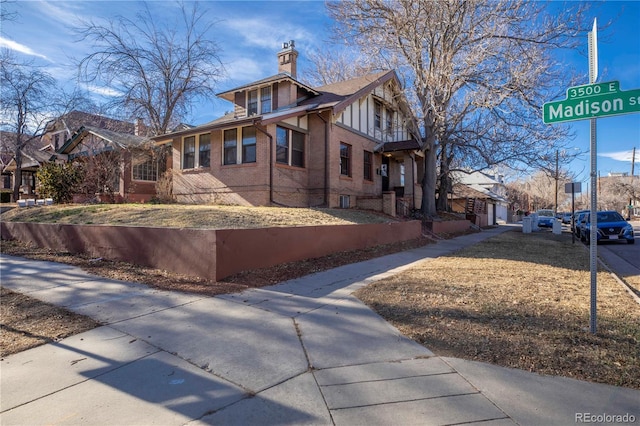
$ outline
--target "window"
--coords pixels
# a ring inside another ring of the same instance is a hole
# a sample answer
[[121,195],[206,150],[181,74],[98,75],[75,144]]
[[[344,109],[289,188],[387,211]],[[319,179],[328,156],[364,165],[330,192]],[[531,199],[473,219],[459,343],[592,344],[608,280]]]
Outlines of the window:
[[291,161],[291,165],[299,167],[304,167],[304,159],[305,155],[304,144],[304,134],[295,131],[291,131],[292,137]]
[[132,176],[134,180],[149,181],[157,181],[158,173],[158,163],[156,159],[149,158],[145,161],[138,164],[134,164],[132,168]]
[[243,127],[242,130],[242,163],[252,163],[256,162],[256,129],[253,127]]
[[258,90],[256,89],[257,90],[252,90],[248,92],[247,113],[248,116],[254,115],[258,113]]
[[195,136],[190,136],[185,138],[184,137],[183,146],[183,157],[182,168],[185,169],[195,168]]
[[377,129],[381,129],[382,127],[382,105],[379,101],[374,101],[374,128]]
[[288,129],[278,126],[276,130],[276,162],[279,163],[299,167],[305,167],[305,136],[303,133]]
[[237,129],[230,129],[224,131],[224,142],[223,164],[228,165],[237,163]]
[[199,135],[199,167],[210,167],[210,155],[211,149],[210,138],[210,134],[208,133]]
[[385,120],[386,118],[386,125],[385,130],[386,128],[387,133],[391,134],[393,131],[393,111],[390,109],[386,109]]
[[279,163],[288,164],[289,152],[288,130],[284,128],[278,126],[276,133],[276,162]]
[[351,176],[351,146],[342,142],[340,145],[340,174],[344,176]]
[[364,166],[363,175],[365,180],[372,181],[373,179],[373,175],[372,171],[373,165],[373,153],[368,151],[364,151]]
[[271,112],[272,107],[271,102],[271,88],[270,86],[259,89],[261,90],[261,114],[265,114]]

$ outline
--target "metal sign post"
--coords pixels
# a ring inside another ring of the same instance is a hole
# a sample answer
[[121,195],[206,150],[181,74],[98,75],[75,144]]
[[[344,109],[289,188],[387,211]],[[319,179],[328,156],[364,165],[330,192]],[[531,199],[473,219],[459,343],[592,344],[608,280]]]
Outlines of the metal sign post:
[[597,329],[596,319],[597,273],[597,132],[596,117],[602,117],[623,114],[640,112],[640,88],[629,91],[621,91],[617,81],[595,84],[598,75],[597,40],[597,22],[595,18],[592,31],[588,33],[589,63],[589,85],[572,87],[567,90],[567,99],[543,104],[543,122],[547,124],[577,120],[590,119],[590,171],[591,193],[590,222],[590,257],[591,291],[590,327],[591,333],[595,334]]
[[[590,118],[590,157],[591,199],[590,222],[590,332],[596,335],[597,325],[596,315],[597,307],[597,185],[597,129],[596,118]],[[588,35],[589,65],[589,83],[594,84],[597,78],[598,71],[597,60],[597,30],[596,19],[594,19],[593,28]]]

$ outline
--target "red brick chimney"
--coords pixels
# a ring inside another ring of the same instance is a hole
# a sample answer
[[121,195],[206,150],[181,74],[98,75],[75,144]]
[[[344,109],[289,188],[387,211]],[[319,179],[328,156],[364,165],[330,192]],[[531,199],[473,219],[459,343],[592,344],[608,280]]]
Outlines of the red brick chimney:
[[278,60],[278,73],[285,73],[289,74],[292,78],[296,79],[297,69],[297,59],[298,53],[295,49],[295,44],[294,40],[290,40],[290,41],[283,43],[282,50],[277,54]]

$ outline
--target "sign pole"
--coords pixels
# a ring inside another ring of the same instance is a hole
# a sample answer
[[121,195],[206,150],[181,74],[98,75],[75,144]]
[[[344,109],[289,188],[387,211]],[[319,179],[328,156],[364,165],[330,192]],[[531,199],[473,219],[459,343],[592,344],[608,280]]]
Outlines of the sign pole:
[[[597,327],[597,220],[597,129],[596,118],[590,118],[590,161],[591,195],[590,218],[590,326],[590,332],[596,335]],[[597,28],[596,19],[594,19],[593,28],[588,35],[589,65],[589,76],[590,84],[594,84],[597,79],[598,69],[597,46]]]

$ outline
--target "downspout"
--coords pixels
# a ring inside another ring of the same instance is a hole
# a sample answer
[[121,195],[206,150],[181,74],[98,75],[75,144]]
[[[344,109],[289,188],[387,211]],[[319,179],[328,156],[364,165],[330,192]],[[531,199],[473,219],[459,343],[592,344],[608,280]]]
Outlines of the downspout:
[[323,118],[320,112],[316,112],[317,116],[325,123],[324,142],[324,155],[325,159],[324,176],[324,203],[326,207],[329,207],[329,178],[328,174],[329,166],[330,161],[329,160],[328,150],[329,140],[329,122]]
[[258,121],[254,121],[253,124],[256,129],[267,136],[269,139],[269,198],[271,204],[275,204],[273,197],[273,136],[266,131],[267,130],[262,129],[258,123]]

